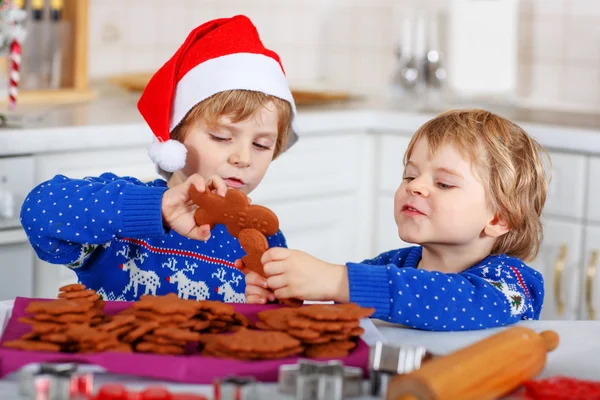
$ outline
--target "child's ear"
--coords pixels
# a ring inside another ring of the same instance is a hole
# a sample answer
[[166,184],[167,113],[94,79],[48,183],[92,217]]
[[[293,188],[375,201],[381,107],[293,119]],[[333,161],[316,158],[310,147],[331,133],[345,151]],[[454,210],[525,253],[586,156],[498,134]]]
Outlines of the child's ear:
[[484,232],[488,237],[497,238],[505,234],[511,230],[507,222],[503,218],[496,214],[486,225],[484,229]]

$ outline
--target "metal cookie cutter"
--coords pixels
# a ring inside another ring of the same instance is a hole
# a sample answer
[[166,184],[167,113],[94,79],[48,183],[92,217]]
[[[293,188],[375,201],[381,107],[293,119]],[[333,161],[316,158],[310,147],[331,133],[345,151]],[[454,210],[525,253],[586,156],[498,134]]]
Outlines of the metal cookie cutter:
[[49,400],[80,399],[87,399],[92,392],[93,388],[93,375],[89,373],[79,373],[77,364],[71,363],[52,364],[46,363],[29,364],[20,369],[18,374],[20,395],[29,399],[34,399],[43,398]]
[[375,345],[370,347],[369,359],[370,381],[370,394],[373,396],[379,396],[384,394],[383,389],[387,388],[387,383],[390,376],[409,373],[420,368],[422,363],[433,356],[424,347],[420,346],[413,347],[403,346],[399,347],[385,344],[379,340]]
[[230,376],[225,378],[213,381],[213,394],[214,400],[259,400],[259,395],[258,384],[254,377],[240,376]]
[[279,369],[279,391],[283,393],[295,395],[296,400],[340,400],[347,397],[360,396],[362,393],[362,369],[357,367],[345,367],[341,361],[335,360],[324,362],[318,362],[307,360],[301,360],[296,364],[282,365]]

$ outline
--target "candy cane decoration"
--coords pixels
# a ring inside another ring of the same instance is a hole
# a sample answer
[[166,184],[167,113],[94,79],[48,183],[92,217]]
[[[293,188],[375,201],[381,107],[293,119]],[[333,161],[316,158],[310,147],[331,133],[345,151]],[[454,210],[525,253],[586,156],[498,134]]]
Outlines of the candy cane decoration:
[[9,68],[9,102],[8,104],[9,110],[14,110],[16,107],[16,103],[18,92],[18,86],[20,79],[21,50],[21,44],[17,40],[13,39],[10,46],[9,61],[10,59]]
[[9,61],[9,110],[15,110],[18,94],[18,86],[20,79],[21,51],[21,47],[26,35],[24,25],[27,15],[26,11],[20,8],[14,7],[7,12],[7,19],[9,26],[8,35],[10,40]]

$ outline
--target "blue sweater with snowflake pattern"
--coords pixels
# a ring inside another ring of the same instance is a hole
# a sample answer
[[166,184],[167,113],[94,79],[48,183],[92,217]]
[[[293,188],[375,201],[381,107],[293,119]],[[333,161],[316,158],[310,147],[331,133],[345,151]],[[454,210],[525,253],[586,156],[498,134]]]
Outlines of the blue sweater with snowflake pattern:
[[350,294],[350,301],[365,307],[374,307],[376,311],[372,317],[424,330],[450,331],[482,329],[512,324],[522,320],[539,319],[544,297],[544,288],[542,275],[516,258],[503,255],[490,255],[475,265],[457,274],[453,274],[417,269],[422,253],[422,247],[416,246],[386,252],[373,259],[357,263],[347,263]]
[[[75,272],[79,281],[99,293],[107,300],[137,300],[143,294],[162,295],[173,292],[184,298],[218,300],[229,302],[245,302],[245,281],[242,273],[234,267],[234,262],[245,254],[237,239],[231,236],[223,225],[216,225],[209,240],[199,241],[182,236],[174,231],[166,231],[162,222],[162,196],[167,189],[166,182],[160,179],[146,183],[130,177],[119,177],[109,172],[97,177],[87,177],[83,179],[72,179],[59,175],[33,189],[26,198],[21,209],[21,221],[30,242],[40,259],[53,264],[65,264]],[[279,232],[267,238],[270,246],[286,247],[285,237]]]

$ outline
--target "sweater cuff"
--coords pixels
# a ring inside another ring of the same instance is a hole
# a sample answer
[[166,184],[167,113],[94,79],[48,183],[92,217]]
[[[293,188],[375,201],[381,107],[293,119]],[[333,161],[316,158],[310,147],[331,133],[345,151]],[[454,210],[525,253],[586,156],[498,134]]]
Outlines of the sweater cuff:
[[352,263],[347,263],[348,275],[350,298],[350,302],[356,303],[362,307],[371,307],[375,308],[375,312],[371,318],[375,318],[387,320],[390,313],[392,298],[390,294],[390,286],[391,282],[388,273],[388,266],[380,265],[372,265]]
[[165,234],[162,217],[162,199],[163,193],[168,189],[165,187],[152,187],[129,184],[123,187],[123,191],[121,208],[122,216],[122,224],[120,236],[127,238],[146,238],[160,236]]

